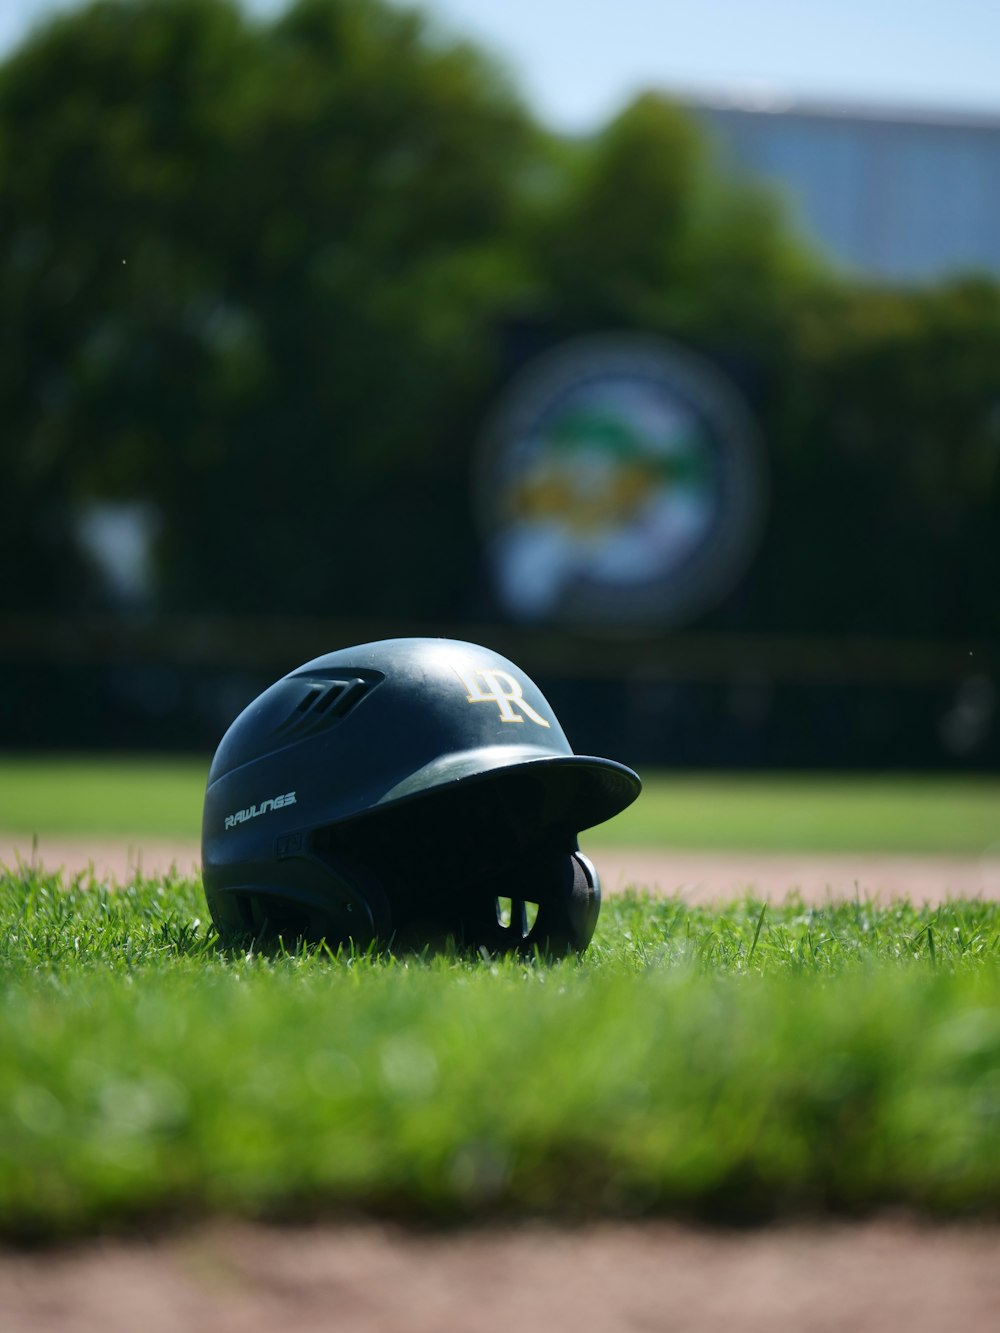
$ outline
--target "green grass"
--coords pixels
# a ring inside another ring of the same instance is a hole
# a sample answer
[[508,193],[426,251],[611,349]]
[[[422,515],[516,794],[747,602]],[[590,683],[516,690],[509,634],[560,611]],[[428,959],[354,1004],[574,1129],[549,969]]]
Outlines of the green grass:
[[[143,881],[117,892],[23,868],[0,876],[0,1235],[14,1239],[67,1237],[165,1216],[224,1213],[281,1216],[363,1210],[442,1222],[490,1215],[639,1215],[662,1212],[730,1220],[901,1204],[936,1214],[997,1213],[1000,1197],[1000,904],[964,902],[917,909],[905,903],[767,906],[747,898],[721,910],[631,895],[605,902],[595,942],[582,962],[224,952],[209,932],[199,884],[188,880]],[[1000,784],[994,779],[652,776],[639,803],[587,842],[720,848],[980,853],[1000,842]],[[207,759],[2,759],[0,763],[0,829],[25,832],[197,838]]]
[[[979,854],[990,848],[1000,855],[1000,780],[988,778],[773,775],[716,776],[645,773],[645,791],[633,807],[589,836],[588,844],[693,847],[744,850],[789,850]],[[19,834],[74,834],[198,838],[208,758],[110,757],[103,759],[84,757],[0,759],[0,829]]]
[[110,755],[106,756],[7,756],[0,758],[0,829],[20,834],[76,834],[199,838],[202,806],[209,763],[209,757],[137,756]]
[[1000,856],[1000,783],[997,779],[918,776],[741,775],[652,775],[635,805],[600,831],[600,841],[616,845],[697,847],[742,850],[980,854],[990,847]]
[[358,957],[220,950],[206,927],[200,887],[192,881],[141,882],[119,893],[26,871],[0,880],[0,1234],[13,1239],[65,1237],[153,1218],[224,1213],[257,1216],[374,1212],[433,1221],[531,1214],[570,1217],[664,1213],[733,1220],[901,1204],[935,1214],[996,1213],[1000,1199],[1000,904],[958,901],[933,909],[854,902],[812,910],[795,901],[765,908],[748,898],[719,911],[632,895],[605,904],[594,945],[582,961],[503,961],[486,957]]

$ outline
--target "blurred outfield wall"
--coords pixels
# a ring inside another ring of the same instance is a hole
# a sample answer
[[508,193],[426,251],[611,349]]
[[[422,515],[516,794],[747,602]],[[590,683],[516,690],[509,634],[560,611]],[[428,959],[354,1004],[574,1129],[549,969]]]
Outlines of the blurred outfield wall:
[[969,649],[939,642],[678,633],[626,642],[498,625],[194,617],[57,619],[36,617],[7,622],[0,676],[4,748],[65,750],[78,748],[212,750],[236,713],[282,673],[332,649],[396,634],[424,633],[463,637],[490,645],[522,666],[544,689],[578,752],[606,753],[639,766],[691,767],[998,770],[1000,763],[995,687],[1000,665],[995,649]]

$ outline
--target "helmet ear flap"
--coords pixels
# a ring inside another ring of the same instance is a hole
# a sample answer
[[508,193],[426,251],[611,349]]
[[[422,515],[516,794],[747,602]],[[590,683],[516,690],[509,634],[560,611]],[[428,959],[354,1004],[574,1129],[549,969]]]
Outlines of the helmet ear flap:
[[343,877],[355,890],[363,900],[371,917],[372,939],[384,943],[390,941],[393,933],[393,917],[388,897],[379,878],[371,870],[352,862],[343,869]]
[[[601,893],[599,876],[590,860],[577,850],[570,853],[543,853],[518,862],[508,873],[503,886],[510,889],[510,921],[500,921],[499,900],[488,898],[480,904],[480,912],[464,917],[466,942],[485,944],[487,948],[531,952],[536,948],[545,953],[559,955],[584,951],[592,938],[600,910]],[[537,916],[528,928],[526,906],[530,903],[537,904]]]
[[310,856],[298,858],[299,870],[287,879],[271,867],[263,869],[258,883],[229,885],[209,893],[209,906],[216,926],[223,939],[246,933],[265,939],[317,943],[324,941],[332,948],[349,943],[362,950],[375,941],[388,941],[392,934],[392,915],[388,898],[378,877],[369,869],[343,857],[333,859]]
[[556,857],[545,857],[539,869],[548,881],[547,891],[539,898],[539,910],[533,927],[524,943],[529,947],[538,947],[547,952],[558,954],[584,951],[591,941],[600,912],[601,896],[600,880],[594,865],[579,850]]
[[571,859],[575,863],[573,892],[567,909],[575,938],[582,938],[584,942],[573,947],[582,951],[589,945],[595,930],[601,907],[601,884],[599,875],[592,861],[578,849],[572,853]]
[[339,856],[331,858],[325,856],[318,858],[336,888],[327,887],[314,919],[312,931],[306,938],[317,942],[322,939],[332,947],[350,942],[357,948],[364,949],[374,942],[389,942],[393,929],[392,914],[388,898],[379,877],[370,869],[351,858]]

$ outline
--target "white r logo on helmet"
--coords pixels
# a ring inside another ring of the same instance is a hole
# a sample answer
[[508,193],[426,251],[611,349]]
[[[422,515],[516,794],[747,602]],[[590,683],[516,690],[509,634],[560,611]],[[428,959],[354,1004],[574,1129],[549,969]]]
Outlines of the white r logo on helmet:
[[[499,709],[501,720],[506,723],[522,723],[526,717],[539,726],[549,728],[550,724],[524,699],[522,686],[515,678],[505,671],[490,669],[474,671],[464,670],[455,664],[454,669],[467,690],[467,698],[470,703],[494,702]],[[482,689],[477,678],[481,678],[488,688]]]

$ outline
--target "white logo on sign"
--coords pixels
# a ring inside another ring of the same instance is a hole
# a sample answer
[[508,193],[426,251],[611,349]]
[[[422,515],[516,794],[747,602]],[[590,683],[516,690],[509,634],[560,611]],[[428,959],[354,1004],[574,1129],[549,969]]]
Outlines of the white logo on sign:
[[[467,671],[455,665],[454,669],[467,690],[467,698],[470,703],[494,703],[499,709],[501,720],[506,723],[523,723],[526,717],[539,726],[549,728],[550,724],[524,699],[522,684],[507,672],[491,669],[475,671]],[[480,686],[479,680],[485,681],[486,690]]]

